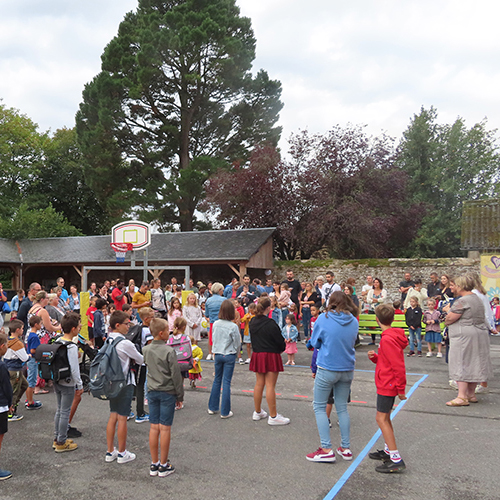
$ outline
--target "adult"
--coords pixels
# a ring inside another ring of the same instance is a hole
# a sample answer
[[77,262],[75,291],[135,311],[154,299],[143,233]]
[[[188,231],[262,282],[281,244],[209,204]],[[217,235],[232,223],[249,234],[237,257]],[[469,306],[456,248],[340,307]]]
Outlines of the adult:
[[212,342],[213,324],[218,318],[220,308],[225,299],[222,296],[224,288],[222,284],[217,282],[212,285],[212,295],[205,303],[205,314],[208,319],[210,324],[209,335],[209,353],[205,359],[209,360],[213,359],[212,348],[213,343]]
[[175,276],[171,278],[171,281],[172,291],[174,291],[174,287],[176,288],[178,285],[178,281],[176,277]]
[[108,294],[108,290],[106,285],[104,284],[103,284],[99,286],[98,291],[98,298],[100,298],[106,301],[107,304],[111,304],[113,303],[112,299]]
[[187,298],[187,303],[183,306],[182,311],[182,315],[187,323],[186,334],[193,337],[198,342],[201,338],[201,323],[203,316],[202,310],[198,304],[197,297],[195,293],[190,293]]
[[346,294],[337,291],[332,294],[327,305],[327,311],[319,316],[315,323],[310,343],[318,350],[316,360],[317,368],[314,387],[314,408],[321,446],[315,452],[308,454],[306,458],[310,461],[321,462],[335,462],[335,451],[332,449],[329,424],[326,408],[332,390],[341,434],[341,445],[337,448],[337,452],[344,460],[352,460],[352,453],[350,449],[350,420],[347,405],[354,373],[355,361],[355,346],[359,325],[356,319],[358,309]]
[[449,276],[447,275],[442,275],[440,280],[441,282],[441,290],[440,299],[449,302],[452,297],[453,299],[453,294],[451,286],[451,280]]
[[129,282],[127,289],[127,293],[130,294],[130,295],[132,298],[134,294],[138,292],[139,288],[135,285],[135,281],[134,279],[130,279]]
[[[254,405],[253,420],[257,421],[268,417],[268,425],[285,425],[290,423],[290,419],[277,413],[275,388],[279,373],[284,370],[281,355],[286,346],[280,328],[274,320],[268,317],[271,307],[271,300],[267,297],[258,299],[256,315],[249,323],[249,329],[253,354],[248,368],[256,374],[256,383],[254,389]],[[269,418],[267,412],[261,408],[264,387],[266,391],[266,399],[269,411]]]
[[199,292],[199,288],[194,285],[194,281],[193,279],[189,279],[188,286],[186,289],[186,291],[191,291],[196,294],[200,293]]
[[287,279],[281,282],[288,285],[291,295],[291,299],[296,305],[298,311],[300,308],[300,300],[302,293],[302,289],[299,281],[295,279],[293,271],[289,268],[286,272]]
[[373,289],[373,278],[370,274],[366,277],[366,281],[365,285],[363,285],[361,293],[362,308],[365,312],[369,310],[369,306],[367,301],[367,297],[369,290]]
[[302,317],[302,320],[304,332],[304,342],[310,337],[310,328],[311,314],[310,307],[317,304],[318,300],[320,300],[315,290],[310,282],[305,282],[305,289],[302,295],[300,302],[300,313]]
[[479,383],[488,381],[492,374],[490,355],[490,346],[488,326],[485,320],[484,307],[480,298],[471,291],[475,288],[475,280],[470,276],[460,276],[454,280],[455,288],[455,294],[459,297],[454,302],[446,316],[445,323],[448,327],[450,344],[449,357],[449,369],[450,379],[456,381],[458,388],[458,394],[456,398],[446,403],[447,406],[467,406],[478,401],[475,395],[475,389]]
[[228,299],[236,299],[238,296],[238,290],[240,287],[240,283],[236,280],[235,280],[230,284],[232,285],[228,286],[224,289],[223,296]]
[[58,287],[60,287],[62,291],[60,297],[69,307],[69,296],[68,291],[64,288],[65,282],[64,278],[60,277],[59,277],[56,282]]
[[18,319],[24,322],[24,334],[26,334],[29,328],[28,321],[28,314],[33,305],[33,302],[37,293],[41,290],[41,286],[38,282],[34,282],[30,284],[27,295],[20,305],[17,316],[17,320]]
[[335,281],[335,276],[332,271],[328,271],[325,275],[326,279],[326,283],[323,286],[321,290],[322,296],[322,305],[326,308],[329,302],[329,299],[332,294],[337,291],[341,291],[341,287]]
[[268,295],[271,296],[275,296],[277,299],[280,295],[281,291],[281,283],[278,281],[274,281],[272,285],[273,287],[273,291]]
[[89,294],[89,298],[90,298],[95,295],[99,295],[98,294],[97,286],[95,282],[92,282],[90,285],[88,292]]
[[149,284],[147,281],[143,281],[139,290],[135,293],[133,297],[133,301],[131,307],[139,312],[141,308],[146,307],[151,307],[151,295],[149,291]]
[[[379,278],[374,278],[373,283],[372,289],[368,291],[366,299],[368,306],[368,313],[375,314],[375,308],[382,303],[386,302],[387,298],[387,291],[383,287],[383,281]],[[367,345],[375,345],[376,334],[371,334],[372,341]]]
[[416,279],[413,286],[408,289],[405,300],[403,304],[404,305],[404,309],[408,309],[410,306],[410,299],[414,296],[417,300],[420,308],[424,309],[426,304],[426,300],[428,299],[427,290],[423,287],[421,279]]
[[245,274],[242,279],[242,283],[238,289],[237,292],[237,296],[238,296],[242,293],[244,285],[245,286],[247,286],[249,292],[257,296],[260,296],[260,294],[257,290],[255,286],[251,284],[250,280],[250,276],[247,274]]
[[19,308],[22,302],[25,297],[25,294],[23,289],[19,289],[14,297],[12,298],[10,306],[12,311],[11,318],[11,320],[16,318],[19,310]]
[[54,321],[60,323],[62,319],[66,312],[60,307],[59,303],[59,299],[56,293],[51,293],[47,295],[48,300],[48,304],[45,308],[49,314],[50,318]]
[[401,294],[401,303],[404,304],[406,299],[407,295],[409,289],[414,286],[415,282],[411,279],[411,275],[408,271],[404,275],[404,280],[399,283],[399,290]]
[[427,285],[427,294],[429,298],[433,298],[437,300],[441,299],[440,298],[441,292],[441,285],[438,274],[435,272],[430,273],[430,278],[431,282]]
[[344,286],[343,292],[350,297],[354,304],[358,309],[359,311],[359,300],[357,296],[355,295],[353,286],[350,284],[346,283]]
[[0,284],[0,328],[3,326],[4,322],[4,315],[12,311],[8,303],[8,300],[7,295],[3,290],[3,286],[1,282]]
[[80,297],[77,291],[77,289],[76,285],[71,285],[70,288],[69,302],[69,306],[70,310],[78,314],[80,314]]
[[165,317],[167,310],[165,299],[165,295],[161,287],[161,281],[158,277],[152,280],[151,297],[152,309],[162,315],[162,317]]
[[54,290],[53,288],[53,293],[56,293],[59,301],[59,308],[65,312],[70,312],[69,300],[69,296],[67,300],[66,301],[63,297],[63,290],[64,290],[59,284]]
[[202,282],[198,282],[197,285],[199,290],[198,299],[198,304],[201,308],[202,303],[203,305],[209,297],[210,296],[208,292],[207,286]]
[[54,337],[56,332],[60,329],[59,323],[52,322],[48,312],[45,308],[49,303],[48,294],[44,291],[39,291],[35,296],[33,304],[27,315],[28,321],[33,316],[38,316],[42,319],[41,329],[37,331],[41,343],[48,343],[50,339]]
[[262,286],[261,282],[262,281],[257,278],[256,277],[253,281],[253,284],[259,293],[259,294],[266,293],[265,287]]
[[322,298],[322,293],[321,291],[324,285],[325,279],[323,278],[325,277],[321,275],[317,277],[313,285],[315,286],[316,292],[320,298],[321,296]]
[[[235,308],[233,303],[230,299],[225,299],[220,306],[219,315],[219,319],[213,323],[213,346],[212,351],[214,355],[215,374],[211,390],[208,406],[208,413],[212,415],[219,411],[220,405],[221,417],[224,419],[232,417],[230,394],[231,394],[231,383],[236,359],[236,355],[240,348],[241,342],[240,332],[238,326],[234,323],[235,315]],[[221,385],[222,387],[222,402],[221,399]]]
[[264,287],[265,292],[269,294],[272,292],[273,292],[273,282],[271,278],[267,278],[266,281],[266,283]]
[[127,303],[127,299],[126,295],[125,284],[123,280],[120,279],[116,281],[116,285],[112,292],[111,296],[116,310],[123,311],[123,305]]

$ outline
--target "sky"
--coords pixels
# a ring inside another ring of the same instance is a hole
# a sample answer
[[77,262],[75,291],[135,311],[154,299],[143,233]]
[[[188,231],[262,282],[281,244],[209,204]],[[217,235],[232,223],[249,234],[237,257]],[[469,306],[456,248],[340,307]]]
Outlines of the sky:
[[[369,134],[378,135],[384,132],[398,139],[420,108],[435,106],[441,123],[451,123],[460,115],[469,127],[487,117],[489,129],[500,128],[500,67],[497,63],[500,52],[500,38],[497,34],[500,5],[496,0],[477,1],[451,0],[341,0],[236,0],[242,14],[251,18],[257,42],[257,54],[254,63],[255,72],[262,68],[282,83],[284,104],[279,123],[283,128],[281,147],[286,151],[286,138],[304,128],[315,133],[325,133],[335,125],[364,124]],[[62,0],[26,0],[20,1],[0,0],[0,98],[5,106],[17,109],[38,124],[40,132],[72,126],[84,87],[100,70],[100,57],[106,44],[114,37],[125,14],[137,8],[137,0],[88,0],[81,2]]]

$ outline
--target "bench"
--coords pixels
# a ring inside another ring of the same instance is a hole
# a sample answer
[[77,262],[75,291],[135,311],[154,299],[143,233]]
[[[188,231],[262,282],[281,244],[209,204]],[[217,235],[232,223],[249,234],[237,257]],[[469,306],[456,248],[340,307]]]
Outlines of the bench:
[[[359,319],[359,334],[362,335],[381,334],[381,330],[377,323],[375,314],[360,314]],[[407,327],[404,314],[395,314],[394,321],[391,326],[395,328],[400,328],[404,329],[406,335],[409,335],[408,327]],[[445,326],[444,322],[440,324],[441,332],[445,331],[444,330]],[[425,334],[425,327],[426,325],[422,323],[422,334]]]

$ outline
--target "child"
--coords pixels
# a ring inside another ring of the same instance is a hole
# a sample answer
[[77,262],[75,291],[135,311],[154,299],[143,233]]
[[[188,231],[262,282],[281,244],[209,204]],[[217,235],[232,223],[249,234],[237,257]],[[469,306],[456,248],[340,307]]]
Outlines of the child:
[[273,319],[278,325],[281,329],[281,327],[283,323],[281,310],[278,305],[278,301],[277,296],[273,295],[269,297],[271,302],[271,307],[269,315],[269,318]]
[[399,472],[405,469],[405,464],[398,451],[390,416],[396,394],[401,401],[406,399],[405,392],[406,376],[403,351],[408,343],[403,329],[391,327],[394,317],[394,308],[388,304],[381,304],[375,310],[378,325],[382,328],[381,340],[379,345],[378,354],[372,350],[368,352],[369,359],[376,364],[375,379],[377,390],[377,409],[376,420],[385,441],[384,449],[369,454],[369,458],[383,461],[382,465],[375,468],[376,472],[387,473]]
[[168,457],[171,437],[171,430],[176,406],[182,404],[184,396],[183,383],[175,352],[167,343],[169,339],[169,325],[167,321],[156,317],[150,324],[150,329],[154,339],[151,344],[144,346],[144,360],[148,369],[147,379],[150,416],[150,429],[149,438],[151,458],[150,476],[166,477],[174,472],[175,468],[171,465]]
[[247,352],[247,358],[245,361],[246,364],[250,364],[251,360],[251,340],[249,328],[250,321],[255,317],[257,307],[255,303],[251,303],[248,307],[248,312],[243,318],[241,323],[245,325],[244,327],[243,338],[243,342],[246,346]]
[[10,335],[8,339],[7,350],[4,356],[4,362],[9,372],[13,393],[13,411],[9,416],[9,421],[16,421],[20,420],[24,417],[17,414],[17,408],[22,396],[28,387],[28,383],[22,371],[23,364],[28,361],[28,355],[21,339],[24,331],[24,323],[19,320],[11,320],[9,327]]
[[42,404],[40,401],[34,400],[33,396],[37,382],[38,370],[37,362],[34,357],[36,349],[41,343],[38,333],[42,326],[42,318],[39,316],[32,316],[29,320],[30,331],[26,342],[27,348],[27,352],[29,355],[27,366],[28,378],[27,376],[28,387],[26,391],[27,402],[25,404],[26,409],[37,409],[41,408]]
[[194,389],[196,388],[196,380],[201,380],[201,376],[202,368],[200,362],[203,357],[203,352],[201,348],[197,344],[197,340],[193,336],[189,336],[192,346],[192,354],[194,362],[193,368],[189,370],[189,376],[191,388]]
[[[245,324],[242,322],[242,318],[243,318],[245,314],[245,310],[241,304],[241,299],[232,299],[233,304],[235,308],[235,318],[233,322],[238,325],[239,331],[240,331],[241,343],[243,343],[244,333],[244,328]],[[242,357],[242,344],[237,352],[239,364],[245,364],[245,363]]]
[[409,329],[410,344],[410,350],[407,354],[408,358],[415,355],[415,346],[417,349],[418,358],[422,356],[422,342],[421,338],[422,316],[422,311],[418,303],[417,297],[410,297],[410,307],[406,310],[405,317],[406,323]]
[[[177,317],[173,324],[173,330],[171,334],[168,339],[167,344],[170,345],[176,342],[184,340],[189,338],[185,334],[185,330],[187,326],[186,320],[182,317]],[[175,408],[177,411],[185,407],[183,401],[177,401]],[[188,372],[181,372],[181,376],[184,378],[188,378]],[[169,329],[170,327],[170,320],[169,322]]]
[[[7,351],[7,347],[8,339],[6,334],[0,332],[0,451],[4,436],[8,429],[8,416],[9,412],[13,412],[12,402],[13,398],[13,394],[12,387],[9,381],[9,373],[5,363],[1,361],[1,359]],[[5,480],[12,477],[12,473],[6,470],[0,469],[0,480]]]
[[500,328],[500,301],[499,297],[494,297],[493,300],[492,308],[494,319],[495,325],[498,331]]
[[310,332],[310,336],[312,336],[312,333],[315,321],[318,319],[320,312],[320,310],[318,306],[316,305],[312,305],[310,308],[311,313]]
[[293,314],[295,318],[295,324],[297,328],[298,332],[297,341],[300,341],[300,332],[299,328],[300,324],[300,317],[296,304],[292,302],[289,306],[289,314]]
[[98,298],[94,305],[96,309],[93,314],[93,330],[94,344],[96,348],[100,349],[103,345],[107,337],[108,333],[108,328],[106,327],[104,315],[107,309],[107,301],[102,298]]
[[67,356],[71,372],[71,377],[54,383],[54,388],[57,400],[57,408],[54,421],[55,429],[53,447],[57,453],[73,451],[79,446],[70,439],[66,439],[69,425],[69,417],[75,394],[80,395],[83,393],[83,385],[80,375],[80,371],[78,359],[78,346],[72,341],[78,334],[81,327],[80,317],[77,313],[71,312],[67,312],[61,320],[61,327],[64,335],[57,341],[66,344]]
[[432,357],[432,343],[436,343],[438,352],[436,356],[438,359],[443,357],[441,350],[442,348],[441,341],[442,343],[442,338],[440,326],[440,313],[435,309],[436,303],[434,299],[428,299],[427,304],[428,310],[424,312],[424,317],[423,321],[426,326],[425,340],[428,345],[428,350],[427,357]]
[[278,306],[280,307],[282,314],[282,319],[283,321],[280,327],[283,327],[285,319],[288,314],[288,308],[290,304],[291,300],[291,292],[289,291],[289,287],[286,283],[282,283],[280,287],[280,294],[278,300]]
[[400,309],[401,305],[401,301],[400,300],[396,300],[393,302],[393,306],[395,310],[395,315],[398,314],[405,314],[403,313],[405,312]]
[[167,314],[168,318],[168,322],[170,330],[170,334],[172,334],[174,327],[174,323],[176,319],[182,316],[182,309],[181,302],[178,297],[173,297],[170,304],[170,307]]
[[96,302],[99,297],[98,295],[95,295],[90,298],[90,304],[88,309],[86,313],[88,320],[88,335],[92,348],[95,345],[94,340],[93,328],[94,326],[94,313],[97,309],[96,306]]
[[298,331],[296,325],[296,320],[294,314],[288,314],[285,319],[285,326],[281,329],[282,335],[285,339],[286,347],[285,351],[288,357],[288,361],[284,365],[295,365],[294,357],[297,352],[297,343]]

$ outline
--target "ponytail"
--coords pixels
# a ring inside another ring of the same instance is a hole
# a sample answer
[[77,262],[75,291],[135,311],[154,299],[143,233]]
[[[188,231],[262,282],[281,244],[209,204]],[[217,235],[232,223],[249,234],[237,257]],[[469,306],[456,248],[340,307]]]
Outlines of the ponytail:
[[266,309],[270,307],[271,306],[271,302],[269,298],[267,297],[259,298],[259,299],[257,303],[256,314],[257,316],[261,316],[265,314]]

